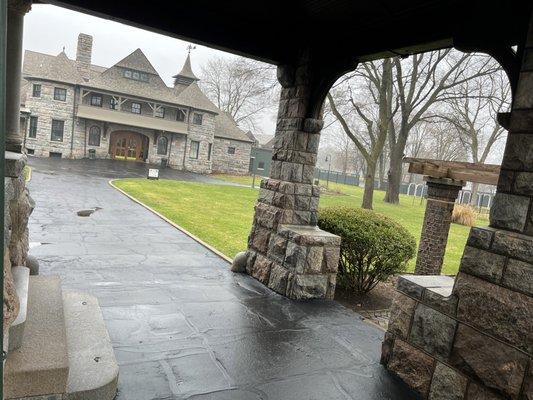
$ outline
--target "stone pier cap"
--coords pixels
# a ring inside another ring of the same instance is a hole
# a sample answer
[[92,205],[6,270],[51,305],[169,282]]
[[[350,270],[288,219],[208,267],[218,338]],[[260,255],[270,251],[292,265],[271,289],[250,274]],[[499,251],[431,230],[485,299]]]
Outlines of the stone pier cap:
[[321,245],[326,246],[340,246],[341,241],[340,237],[331,233],[322,230],[316,226],[302,225],[281,225],[278,232],[282,236],[299,245],[304,245],[317,246]]

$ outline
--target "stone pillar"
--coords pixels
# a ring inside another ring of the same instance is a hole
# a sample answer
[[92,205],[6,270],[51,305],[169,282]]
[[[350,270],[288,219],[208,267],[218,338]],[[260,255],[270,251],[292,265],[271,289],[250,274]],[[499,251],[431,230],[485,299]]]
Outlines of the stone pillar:
[[490,219],[490,226],[496,228],[522,233],[533,236],[533,214],[532,210],[533,184],[533,15],[523,55],[521,70],[511,112],[509,132],[501,168],[500,176],[496,195],[491,208]]
[[24,15],[31,9],[31,1],[25,0],[8,0],[7,29],[6,70],[6,151],[22,152],[22,136],[20,130],[20,85],[21,81],[23,34],[23,23]]
[[415,274],[422,275],[439,275],[441,271],[444,255],[445,253],[454,204],[459,192],[464,185],[463,182],[445,178],[436,179],[428,177],[423,177],[427,181],[428,191],[427,202],[421,236],[418,251]]
[[321,129],[324,121],[308,117],[320,106],[312,102],[321,100],[314,100],[313,71],[308,63],[303,58],[299,65],[278,67],[278,79],[282,86],[278,115],[270,177],[262,181],[258,200],[256,204],[252,230],[249,238],[246,259],[246,272],[277,292],[292,299],[333,298],[339,254],[340,238],[321,230],[316,226],[319,197],[319,188],[313,184],[314,174]]
[[391,309],[391,316],[382,349],[382,364],[419,392],[424,399],[495,399],[533,399],[533,148],[533,17],[532,13],[510,119],[509,130],[496,197],[491,210],[491,227],[472,227],[463,255],[457,277],[435,276],[403,276],[398,279],[397,294]]

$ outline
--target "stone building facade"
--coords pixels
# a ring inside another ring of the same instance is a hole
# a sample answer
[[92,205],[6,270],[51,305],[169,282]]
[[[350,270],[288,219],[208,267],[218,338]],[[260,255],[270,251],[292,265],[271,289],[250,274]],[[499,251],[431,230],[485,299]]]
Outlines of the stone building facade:
[[91,64],[92,52],[92,36],[79,34],[76,60],[70,60],[64,52],[54,56],[26,50],[24,57],[21,108],[22,126],[25,132],[24,146],[29,154],[41,157],[90,158],[115,158],[159,164],[164,163],[173,168],[202,173],[220,172],[238,174],[248,174],[252,141],[236,124],[231,117],[216,107],[202,92],[197,83],[198,79],[193,73],[189,56],[180,72],[175,76],[174,87],[168,87],[139,48],[110,68],[106,68]]

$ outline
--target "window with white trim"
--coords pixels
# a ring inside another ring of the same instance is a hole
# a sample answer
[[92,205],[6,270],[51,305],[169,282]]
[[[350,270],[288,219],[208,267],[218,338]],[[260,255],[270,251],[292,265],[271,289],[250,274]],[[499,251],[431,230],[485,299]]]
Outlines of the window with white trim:
[[131,112],[137,114],[141,114],[141,105],[140,103],[132,102],[131,105]]

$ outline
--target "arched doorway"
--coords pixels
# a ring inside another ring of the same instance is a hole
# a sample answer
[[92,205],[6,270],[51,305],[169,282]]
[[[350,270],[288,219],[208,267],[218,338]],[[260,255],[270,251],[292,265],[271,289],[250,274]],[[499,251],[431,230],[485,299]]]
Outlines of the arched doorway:
[[148,155],[149,142],[149,138],[137,132],[129,131],[116,131],[111,134],[110,149],[110,156],[114,159],[133,161],[145,161]]

